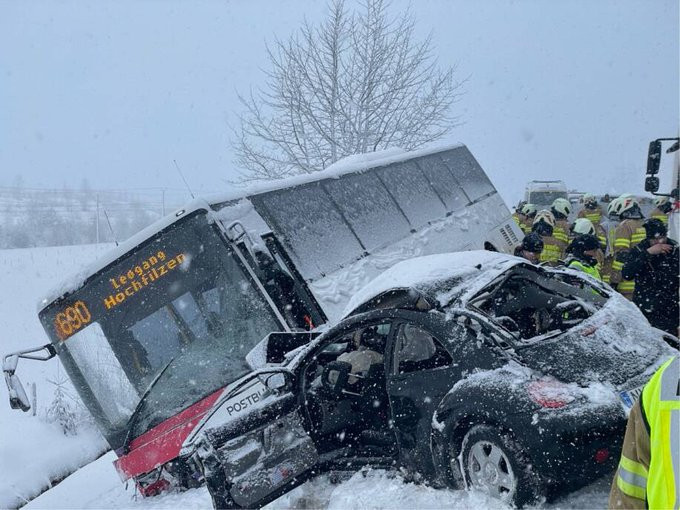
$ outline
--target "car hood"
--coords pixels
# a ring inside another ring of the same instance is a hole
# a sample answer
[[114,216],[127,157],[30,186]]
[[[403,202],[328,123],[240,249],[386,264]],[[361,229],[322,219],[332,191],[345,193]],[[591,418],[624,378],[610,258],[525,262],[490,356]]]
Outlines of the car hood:
[[554,337],[532,339],[530,344],[518,344],[516,351],[522,361],[530,367],[551,375],[565,382],[574,382],[584,385],[594,382],[610,383],[617,388],[631,388],[644,384],[658,366],[678,353],[662,340],[663,332],[652,327],[636,306],[615,292],[600,310],[574,328]]

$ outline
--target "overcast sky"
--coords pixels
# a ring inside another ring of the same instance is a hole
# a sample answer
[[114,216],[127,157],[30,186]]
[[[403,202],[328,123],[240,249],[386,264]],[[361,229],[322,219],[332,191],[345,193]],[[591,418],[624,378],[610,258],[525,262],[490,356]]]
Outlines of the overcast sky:
[[[79,187],[85,177],[93,188],[183,187],[171,160],[176,159],[195,189],[213,191],[227,188],[235,173],[228,126],[240,108],[235,93],[263,83],[262,68],[266,68],[265,42],[290,35],[306,16],[311,21],[323,19],[325,2],[305,0],[234,1],[73,1],[19,2],[0,0],[0,185],[11,186],[20,174],[26,187]],[[419,0],[410,2],[422,35],[431,32],[441,66],[457,65],[460,78],[469,76],[462,100],[453,107],[465,123],[442,142],[465,142],[508,201],[518,198],[527,180],[563,178],[569,187],[595,191],[643,191],[647,144],[653,138],[678,134],[679,55],[678,2],[674,0],[549,1],[537,0]],[[397,14],[410,3],[395,0],[391,9]]]

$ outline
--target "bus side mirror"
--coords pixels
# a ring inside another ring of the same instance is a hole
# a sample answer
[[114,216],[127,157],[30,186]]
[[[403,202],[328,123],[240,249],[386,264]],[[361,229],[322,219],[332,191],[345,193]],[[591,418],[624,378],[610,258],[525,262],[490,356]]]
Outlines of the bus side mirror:
[[[649,145],[647,167],[647,175],[655,175],[659,172],[661,157],[662,145],[660,140],[653,140]],[[646,188],[647,192],[649,190]],[[658,190],[658,184],[657,187]]]
[[10,405],[12,409],[20,409],[25,412],[29,411],[31,408],[30,402],[21,382],[15,372],[19,357],[17,354],[6,356],[3,362],[3,370],[9,393]]
[[19,358],[41,361],[46,361],[53,358],[58,354],[55,346],[51,344],[47,344],[39,347],[16,352],[9,354],[4,357],[2,367],[5,379],[9,392],[10,405],[12,409],[20,409],[25,412],[31,409],[30,402],[21,382],[15,373]]
[[659,178],[655,176],[650,175],[646,177],[645,182],[645,191],[653,193],[657,192],[659,188]]
[[5,372],[5,378],[9,391],[10,407],[13,409],[20,409],[25,412],[29,411],[31,408],[30,402],[21,382],[17,375],[7,375]]
[[16,354],[12,354],[5,357],[3,361],[3,372],[10,374],[8,375],[12,375],[15,373],[18,362],[19,356]]

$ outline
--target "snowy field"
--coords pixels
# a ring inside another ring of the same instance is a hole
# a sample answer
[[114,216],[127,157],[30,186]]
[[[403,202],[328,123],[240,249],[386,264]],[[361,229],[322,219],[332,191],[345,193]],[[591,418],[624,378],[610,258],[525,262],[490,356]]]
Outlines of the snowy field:
[[[17,371],[25,386],[36,382],[38,409],[37,416],[9,409],[5,385],[0,391],[0,421],[2,428],[0,441],[0,508],[17,508],[32,499],[25,508],[210,508],[210,499],[206,488],[145,499],[136,496],[133,485],[122,484],[112,465],[115,455],[110,452],[98,459],[107,447],[100,435],[84,422],[76,436],[65,436],[58,425],[46,422],[45,413],[53,398],[54,385],[49,382],[64,376],[56,360],[44,363],[22,360]],[[48,341],[37,319],[37,305],[42,296],[64,278],[104,252],[107,246],[84,246],[6,250],[0,251],[1,283],[5,292],[0,295],[0,310],[4,319],[0,354],[43,344]],[[327,508],[331,509],[372,508],[508,508],[480,493],[463,491],[439,490],[407,482],[397,473],[381,471],[369,471],[356,474],[344,482],[331,484],[327,476],[312,480],[272,503],[268,508]],[[606,508],[610,478],[606,477],[577,492],[550,504],[545,508]],[[50,487],[51,480],[58,480],[76,470],[78,466],[85,466],[35,499],[36,495]]]

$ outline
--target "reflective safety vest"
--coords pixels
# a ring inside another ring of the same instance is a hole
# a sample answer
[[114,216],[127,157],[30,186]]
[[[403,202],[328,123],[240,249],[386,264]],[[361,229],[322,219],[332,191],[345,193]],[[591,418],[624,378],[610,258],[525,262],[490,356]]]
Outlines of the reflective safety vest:
[[598,280],[602,280],[599,269],[599,264],[595,266],[591,266],[584,264],[580,261],[576,259],[572,259],[572,260],[568,262],[567,267],[575,269],[586,273]]
[[651,211],[650,216],[652,218],[657,219],[663,222],[665,224],[663,225],[668,225],[668,215],[662,211],[661,211],[658,207]]
[[521,218],[520,215],[520,214],[516,212],[512,214],[513,220],[515,221],[517,225],[521,227],[523,219],[523,214]]
[[631,459],[622,454],[616,478],[617,487],[624,495],[641,500],[645,500],[649,509],[680,509],[680,430],[680,358],[674,357],[661,366],[644,388],[640,400],[640,408],[649,433],[649,466],[642,463],[639,458]]

